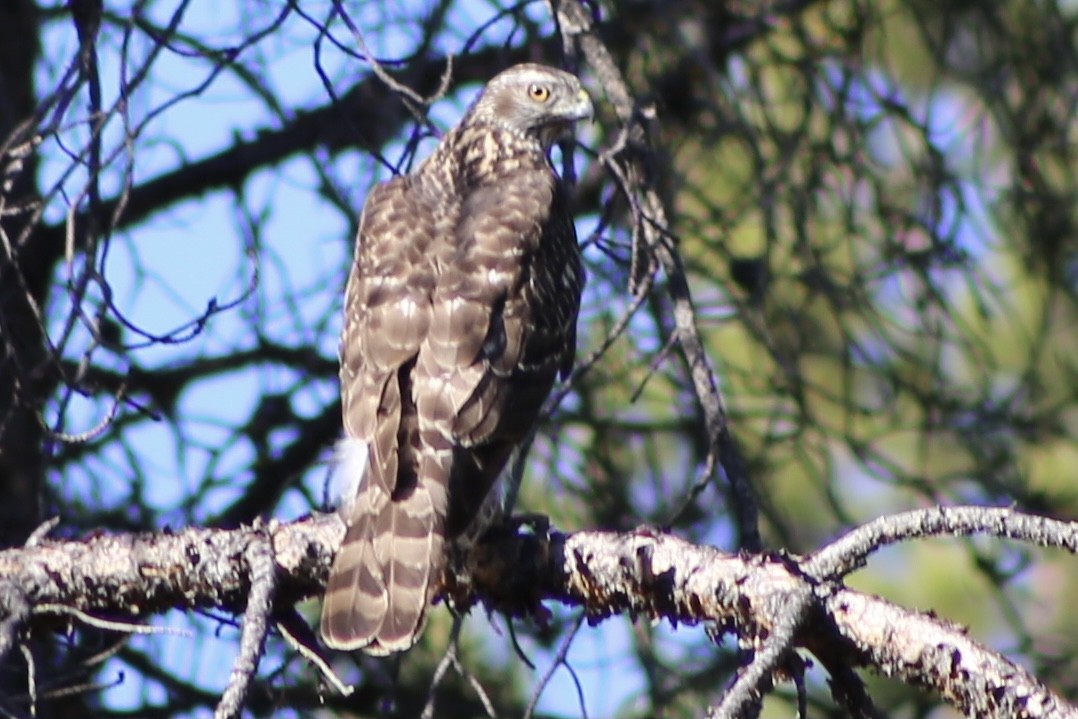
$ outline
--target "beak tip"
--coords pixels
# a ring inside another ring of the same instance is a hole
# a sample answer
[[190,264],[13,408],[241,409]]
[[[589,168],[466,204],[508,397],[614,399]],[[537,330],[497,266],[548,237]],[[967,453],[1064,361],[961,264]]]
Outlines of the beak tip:
[[578,99],[582,108],[582,118],[592,122],[595,116],[594,105],[590,96],[582,87],[578,93]]

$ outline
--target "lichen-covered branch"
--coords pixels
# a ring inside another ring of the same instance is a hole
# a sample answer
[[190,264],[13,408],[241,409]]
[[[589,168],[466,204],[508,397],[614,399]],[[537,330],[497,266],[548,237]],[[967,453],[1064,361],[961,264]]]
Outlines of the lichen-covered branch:
[[[498,535],[476,548],[473,595],[453,594],[452,601],[461,608],[479,599],[502,611],[543,619],[543,600],[582,606],[592,624],[618,613],[649,621],[664,619],[676,625],[706,625],[716,636],[735,632],[743,645],[760,647],[769,635],[788,624],[788,612],[810,598],[790,645],[816,654],[824,666],[866,667],[914,685],[932,688],[968,715],[983,717],[1076,717],[1078,712],[1023,668],[970,638],[963,628],[927,613],[913,611],[808,574],[811,559],[782,554],[734,555],[647,529],[624,533],[596,532]],[[0,586],[20,588],[19,602],[4,601],[0,627],[16,621],[35,633],[65,626],[73,614],[55,611],[61,605],[90,615],[135,620],[173,608],[214,607],[241,614],[252,591],[251,551],[268,537],[279,581],[272,606],[285,611],[298,599],[319,593],[345,527],[335,515],[314,515],[295,522],[226,530],[199,529],[131,535],[100,535],[74,540],[45,540],[27,547],[0,552]],[[988,532],[1000,519],[993,515],[976,527],[964,516],[962,527],[970,531]],[[1055,530],[1077,533],[1074,523],[1055,522]],[[13,612],[13,607],[29,605],[30,611]]]

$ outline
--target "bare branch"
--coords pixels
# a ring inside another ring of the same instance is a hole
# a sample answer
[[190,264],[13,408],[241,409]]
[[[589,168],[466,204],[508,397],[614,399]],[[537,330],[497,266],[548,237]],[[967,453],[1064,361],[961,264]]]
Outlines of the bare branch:
[[[904,609],[885,600],[848,589],[837,580],[817,580],[804,570],[815,561],[782,555],[732,555],[647,530],[625,533],[527,534],[484,543],[477,548],[475,587],[491,607],[514,614],[531,614],[545,598],[583,607],[590,624],[617,613],[678,624],[706,624],[718,634],[735,631],[743,642],[761,647],[758,667],[748,671],[718,715],[737,716],[733,708],[755,694],[787,652],[798,646],[825,658],[825,665],[865,666],[915,685],[932,687],[962,711],[984,717],[1075,717],[1078,712],[1016,663],[976,642],[960,627],[932,615]],[[240,613],[246,607],[245,623],[256,648],[264,639],[264,621],[272,605],[286,607],[299,598],[318,593],[345,528],[336,515],[316,515],[293,523],[227,530],[188,529],[177,533],[101,536],[72,541],[45,540],[36,546],[0,551],[0,582],[21,588],[28,605],[64,604],[81,612],[134,617],[176,608],[217,607]],[[1023,521],[1035,527],[1039,518],[1010,514],[1007,523],[996,523],[998,536],[1016,536],[1075,551],[1078,523],[1053,523],[1051,532],[1018,530]],[[36,632],[56,626],[45,614],[20,612],[8,602],[2,621]],[[947,509],[952,516],[968,516],[974,507]],[[234,670],[248,678],[254,673],[249,662]],[[272,574],[280,576],[279,592],[273,601]],[[988,531],[984,524],[969,523],[966,531]],[[864,701],[853,700],[865,716],[872,710]],[[849,688],[848,677],[836,678]],[[468,605],[454,597],[455,606]]]
[[[646,244],[647,256],[656,256],[666,275],[674,309],[676,335],[689,371],[697,399],[704,412],[709,440],[708,459],[689,497],[690,502],[713,476],[716,465],[722,463],[731,486],[740,545],[747,550],[762,550],[755,500],[732,441],[728,437],[726,410],[717,379],[696,326],[696,316],[682,260],[674,245],[674,237],[665,204],[656,186],[651,169],[655,164],[650,138],[653,133],[649,127],[655,121],[655,110],[636,101],[610,52],[598,37],[592,16],[578,0],[553,0],[552,5],[567,45],[579,48],[599,79],[623,126],[616,153],[604,156],[606,165],[618,179],[634,213],[634,238],[641,237]],[[631,291],[643,280],[642,263],[635,260]],[[644,252],[634,240],[634,258]]]
[[1078,552],[1078,524],[1023,513],[1010,508],[978,507],[935,507],[885,516],[849,532],[833,543],[813,554],[804,567],[806,572],[823,580],[839,578],[865,565],[869,555],[887,546],[904,540],[937,536],[967,536],[978,534],[1017,540],[1038,546],[1063,548],[1072,553]]
[[215,711],[215,719],[229,719],[240,716],[244,701],[255,674],[263,651],[273,605],[276,582],[276,577],[272,543],[270,537],[272,529],[256,523],[244,557],[250,576],[251,589],[244,614],[239,653],[234,663],[227,687]]

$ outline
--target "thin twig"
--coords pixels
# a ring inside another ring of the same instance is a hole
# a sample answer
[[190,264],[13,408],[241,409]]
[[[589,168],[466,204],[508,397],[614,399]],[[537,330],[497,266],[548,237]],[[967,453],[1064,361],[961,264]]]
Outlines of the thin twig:
[[442,682],[454,660],[460,632],[462,627],[462,616],[455,614],[447,648],[435,671],[428,689],[427,699],[421,717],[423,719],[430,719],[434,716],[435,696],[436,689]]
[[36,676],[36,665],[33,654],[30,648],[27,644],[20,644],[20,648],[27,666],[27,693],[29,701],[29,708],[31,717],[37,717],[36,709],[38,700]]
[[417,111],[417,119],[425,122],[425,112],[418,112],[418,108],[425,108],[446,94],[451,83],[453,59],[452,55],[446,54],[446,67],[440,79],[438,87],[431,95],[425,97],[409,87],[395,80],[385,69],[382,64],[369,50],[365,38],[346,11],[339,0],[334,0],[333,7],[351,32],[356,43],[360,48],[363,58],[369,63],[374,74],[404,100],[415,104],[409,108]]
[[435,706],[435,692],[451,667],[473,687],[489,718],[496,719],[497,715],[493,703],[485,690],[473,674],[464,667],[459,658],[459,638],[463,622],[463,616],[455,615],[448,646],[436,670],[428,691],[428,696],[422,715],[422,719],[433,719]]
[[562,641],[552,663],[538,683],[522,719],[531,719],[540,698],[558,668],[564,665],[570,672],[576,682],[582,717],[587,718],[587,713],[582,688],[574,672],[567,662],[567,656],[573,642],[583,623],[586,616],[582,611],[578,616],[572,627]]
[[215,719],[230,719],[240,716],[243,703],[256,672],[266,639],[276,586],[275,560],[270,533],[265,526],[258,526],[252,534],[245,556],[251,584],[241,632],[239,652],[232,669],[228,684],[215,711]]
[[55,516],[42,522],[30,535],[24,544],[27,547],[34,547],[39,545],[60,522],[60,516]]
[[315,666],[323,677],[342,695],[346,697],[351,695],[354,691],[354,687],[346,684],[333,670],[329,663],[324,660],[310,640],[310,629],[307,625],[296,613],[294,609],[277,617],[276,627],[281,635],[293,650]]
[[152,635],[166,635],[186,637],[194,636],[192,632],[178,628],[154,626],[116,620],[108,620],[93,616],[73,607],[51,603],[34,605],[33,614],[59,614],[73,616],[86,625],[101,629],[129,634]]

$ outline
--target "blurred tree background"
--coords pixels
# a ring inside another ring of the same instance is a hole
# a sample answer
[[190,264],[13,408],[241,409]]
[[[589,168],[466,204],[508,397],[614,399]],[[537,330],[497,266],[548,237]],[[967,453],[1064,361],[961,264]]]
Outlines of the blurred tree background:
[[[942,503],[1009,505],[1060,518],[1078,518],[1078,5],[1068,0],[1003,0],[999,2],[614,0],[591,4],[602,37],[655,128],[657,180],[695,302],[696,321],[726,401],[729,425],[757,498],[765,546],[807,553],[849,527],[890,512]],[[0,7],[0,367],[0,538],[10,547],[57,514],[59,536],[197,525],[230,527],[263,515],[289,519],[323,506],[327,459],[339,427],[335,358],[341,298],[359,209],[370,185],[421,160],[486,79],[516,61],[568,62],[550,6],[539,1],[279,2],[5,0]],[[663,272],[636,303],[629,288],[633,214],[599,154],[618,143],[617,120],[586,65],[580,66],[600,116],[578,134],[576,212],[589,270],[578,355],[589,367],[564,388],[532,449],[518,509],[548,513],[559,529],[663,527],[694,541],[737,548],[726,479],[707,473],[708,433],[686,364],[675,346],[674,304]],[[737,669],[736,647],[711,643],[703,629],[633,623],[625,616],[580,629],[578,612],[557,608],[548,627],[471,613],[452,668],[437,687],[437,716],[484,716],[484,692],[502,716],[699,717]],[[1062,695],[1078,700],[1078,622],[1067,601],[1078,589],[1072,558],[994,540],[935,540],[888,549],[853,579],[853,585],[970,626],[973,636],[1019,660]],[[174,614],[161,622],[195,634],[131,638],[85,629],[34,645],[39,716],[206,716],[224,685],[236,635],[231,617]],[[346,699],[319,685],[318,673],[273,636],[248,708],[257,716],[420,715],[451,633],[448,613],[439,609],[420,646],[399,660],[332,657],[357,692]],[[866,674],[880,713],[892,717],[951,716],[925,692]],[[0,673],[0,712],[28,717],[25,657],[13,653]],[[835,715],[822,672],[810,672],[811,716]],[[765,716],[792,716],[793,691],[783,686],[766,703]],[[415,96],[394,92],[378,79],[372,59]],[[536,662],[534,671],[514,654],[514,641]],[[551,685],[540,680],[564,656]]]

